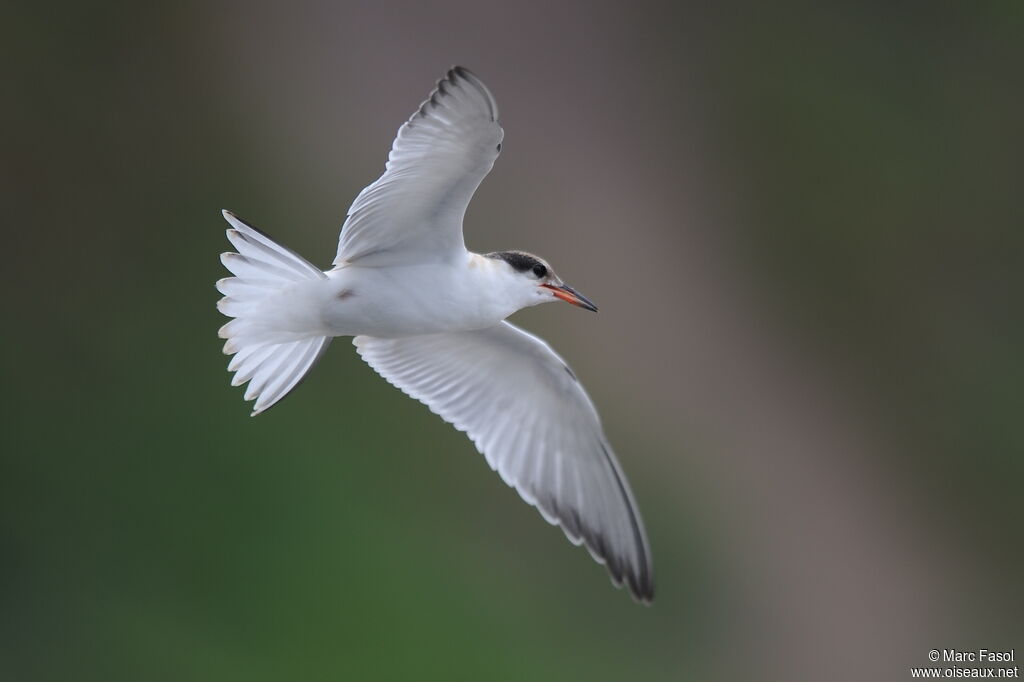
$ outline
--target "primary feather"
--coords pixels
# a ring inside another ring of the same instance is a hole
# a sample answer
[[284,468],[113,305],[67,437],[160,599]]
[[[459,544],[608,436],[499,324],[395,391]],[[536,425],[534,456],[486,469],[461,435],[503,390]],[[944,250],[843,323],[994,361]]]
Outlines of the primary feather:
[[353,335],[360,356],[387,380],[467,434],[493,469],[549,522],[560,525],[573,544],[584,544],[597,561],[606,565],[615,585],[626,585],[636,599],[649,604],[654,594],[653,568],[646,533],[630,488],[603,432],[595,407],[569,367],[546,343],[503,320],[515,310],[560,298],[594,311],[597,307],[555,276],[546,262],[523,252],[496,252],[483,257],[465,250],[462,223],[468,203],[500,152],[503,135],[495,101],[480,79],[462,67],[453,67],[397,134],[383,175],[355,198],[342,229],[334,269],[326,273],[226,210],[229,240],[236,250],[221,257],[234,276],[218,281],[220,311],[233,319],[221,328],[234,385],[248,384],[244,399],[254,401],[254,416],[277,403],[302,381],[335,336]]
[[567,365],[545,342],[505,321],[495,326],[481,330],[390,339],[359,336],[353,340],[361,357],[381,376],[468,435],[495,471],[550,522],[561,526],[572,543],[584,543],[596,560],[606,564],[616,585],[625,582],[636,599],[648,603],[653,597],[653,570],[644,527],[627,483],[602,431],[596,408]]
[[428,98],[400,129],[391,149],[384,174],[360,193],[351,206],[342,229],[335,264],[356,263],[376,266],[447,259],[464,250],[462,220],[470,200],[498,156],[504,132],[497,122],[498,112],[496,101],[478,77],[462,67],[453,67]]

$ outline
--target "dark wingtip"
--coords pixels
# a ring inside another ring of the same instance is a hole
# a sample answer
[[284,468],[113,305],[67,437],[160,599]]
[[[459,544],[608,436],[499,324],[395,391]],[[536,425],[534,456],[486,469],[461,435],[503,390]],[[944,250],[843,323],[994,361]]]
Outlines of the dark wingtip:
[[630,583],[630,591],[635,601],[643,605],[648,607],[652,606],[655,594],[653,576],[648,575],[640,576],[639,584]]
[[490,112],[490,117],[492,121],[497,121],[498,117],[498,111],[497,104],[493,96],[480,77],[468,68],[458,65],[453,65],[448,71],[446,75],[447,79],[454,83],[458,80],[463,80],[469,84],[481,94],[487,102]]
[[611,574],[613,584],[617,587],[625,587],[633,601],[644,606],[652,606],[655,594],[654,579],[648,557],[644,561],[636,570],[632,570],[628,565],[620,566],[617,570],[613,569],[612,561],[608,561],[607,565]]

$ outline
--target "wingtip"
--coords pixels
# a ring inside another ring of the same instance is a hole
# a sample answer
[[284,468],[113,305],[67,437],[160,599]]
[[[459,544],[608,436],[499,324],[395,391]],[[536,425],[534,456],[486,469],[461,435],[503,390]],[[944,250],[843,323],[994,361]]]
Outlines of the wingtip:
[[646,574],[640,574],[633,572],[626,572],[617,575],[613,572],[610,577],[613,585],[620,589],[624,588],[634,602],[647,607],[652,606],[655,594],[653,576]]
[[653,580],[649,580],[637,587],[630,585],[629,588],[631,595],[636,602],[646,607],[652,607],[655,594]]
[[479,91],[482,96],[486,99],[489,107],[492,121],[497,121],[499,114],[496,100],[481,78],[473,71],[461,65],[455,64],[447,71],[445,79],[454,83],[460,79],[467,82]]

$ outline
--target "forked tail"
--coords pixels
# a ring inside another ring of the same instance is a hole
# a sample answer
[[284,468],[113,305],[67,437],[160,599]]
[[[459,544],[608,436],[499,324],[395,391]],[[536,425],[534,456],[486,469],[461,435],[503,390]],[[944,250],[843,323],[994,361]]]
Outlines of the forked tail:
[[261,413],[279,401],[300,383],[328,347],[331,337],[289,330],[280,323],[282,305],[281,294],[305,281],[323,279],[326,275],[299,255],[275,242],[269,237],[228,211],[222,213],[233,228],[226,231],[228,239],[238,252],[222,254],[221,261],[235,276],[219,280],[215,286],[225,296],[218,303],[219,311],[234,319],[220,328],[219,336],[225,339],[224,354],[234,355],[227,368],[235,374],[231,384],[237,386],[249,381],[244,400],[256,399],[252,415]]

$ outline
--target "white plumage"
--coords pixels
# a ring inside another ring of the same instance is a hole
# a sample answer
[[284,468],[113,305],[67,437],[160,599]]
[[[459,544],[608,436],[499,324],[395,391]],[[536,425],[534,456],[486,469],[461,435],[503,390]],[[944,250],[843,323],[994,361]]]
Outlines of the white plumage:
[[464,250],[462,220],[472,195],[490,170],[499,153],[504,133],[497,122],[498,110],[494,98],[480,80],[465,69],[455,67],[417,111],[400,129],[391,149],[384,174],[360,193],[352,204],[342,231],[335,265],[360,260],[363,265],[374,265],[421,262],[431,254],[444,257]]
[[505,321],[498,324],[481,330],[392,339],[357,336],[354,342],[361,357],[384,378],[468,435],[493,469],[529,503],[536,506],[550,523],[560,524],[573,544],[584,542],[596,560],[607,565],[616,585],[627,579],[634,594],[650,594],[650,556],[630,489],[602,432],[596,408],[568,366],[544,341]]
[[468,202],[498,156],[503,135],[494,99],[478,77],[456,66],[398,132],[383,175],[356,198],[343,227],[334,269],[324,272],[227,211],[228,239],[238,252],[223,254],[222,262],[235,276],[218,281],[220,311],[234,319],[221,328],[234,386],[248,382],[245,400],[255,400],[253,415],[268,409],[295,388],[336,336],[352,336],[360,356],[384,378],[468,435],[493,468],[550,522],[561,526],[572,543],[585,544],[596,560],[607,565],[615,585],[626,584],[636,599],[648,603],[653,597],[653,572],[646,534],[630,488],[603,433],[595,407],[568,365],[544,342],[503,320],[521,308],[560,299],[594,311],[597,307],[562,281],[542,259],[518,251],[481,255],[465,250],[461,225]]

